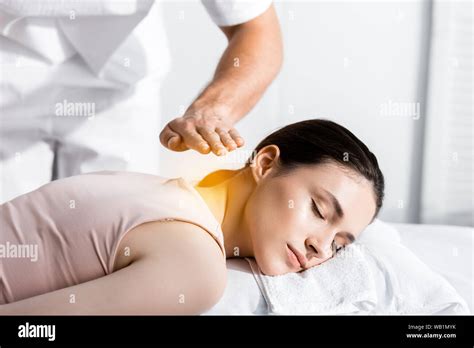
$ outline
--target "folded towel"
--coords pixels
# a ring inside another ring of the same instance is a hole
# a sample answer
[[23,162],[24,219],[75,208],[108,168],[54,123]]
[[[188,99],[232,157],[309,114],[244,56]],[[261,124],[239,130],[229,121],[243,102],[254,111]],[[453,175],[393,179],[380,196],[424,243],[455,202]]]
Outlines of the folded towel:
[[342,250],[333,258],[320,265],[299,273],[291,273],[279,276],[267,276],[262,273],[254,259],[247,258],[255,278],[268,305],[269,314],[469,314],[468,306],[451,285],[441,276],[433,271],[409,250],[401,244],[398,232],[394,227],[378,219],[364,231],[360,240]]
[[262,273],[254,259],[247,258],[257,282],[268,305],[269,314],[339,314],[369,312],[375,308],[377,299],[376,288],[370,272],[369,266],[356,242],[355,243],[338,252],[338,256],[327,261],[322,265],[312,268],[300,273],[290,273],[278,276],[267,276]]

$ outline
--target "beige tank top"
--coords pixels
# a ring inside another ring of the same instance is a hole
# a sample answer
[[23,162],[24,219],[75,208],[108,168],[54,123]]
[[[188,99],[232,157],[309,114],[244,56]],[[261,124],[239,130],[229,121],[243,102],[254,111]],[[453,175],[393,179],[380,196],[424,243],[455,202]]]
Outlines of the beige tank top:
[[193,186],[194,182],[183,178],[166,178],[154,175],[126,172],[103,171],[75,176],[51,182],[31,192],[0,205],[0,304],[8,303],[88,281],[111,273],[119,243],[126,233],[135,227],[146,222],[164,220],[179,220],[197,225],[212,236],[221,248],[224,259],[226,257],[221,227],[201,196]]

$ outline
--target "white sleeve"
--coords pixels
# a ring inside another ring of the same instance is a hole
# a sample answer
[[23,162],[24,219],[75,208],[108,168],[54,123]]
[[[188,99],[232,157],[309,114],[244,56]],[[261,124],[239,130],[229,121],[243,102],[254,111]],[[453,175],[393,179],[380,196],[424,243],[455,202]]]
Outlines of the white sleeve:
[[266,11],[272,3],[272,0],[201,0],[209,15],[216,25],[221,26],[230,26],[244,23],[255,18]]
[[120,16],[133,15],[139,13],[147,13],[148,9],[152,6],[154,0],[61,0],[0,0],[0,10],[19,17],[25,16],[38,17],[70,17],[73,12],[76,17],[95,16]]

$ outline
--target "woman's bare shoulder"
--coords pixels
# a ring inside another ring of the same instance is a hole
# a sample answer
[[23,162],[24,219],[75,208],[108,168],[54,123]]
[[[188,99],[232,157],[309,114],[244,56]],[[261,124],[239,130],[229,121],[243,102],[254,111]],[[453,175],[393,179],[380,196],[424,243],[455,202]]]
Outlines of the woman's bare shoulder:
[[181,253],[186,251],[188,255],[180,255],[184,258],[195,256],[201,259],[207,258],[214,263],[225,268],[225,259],[219,245],[207,231],[200,227],[194,224],[177,220],[170,221],[155,221],[142,224],[129,231],[120,242],[117,251],[114,266],[114,271],[126,266],[135,260],[145,257],[158,257],[170,253]]
[[[135,263],[151,265],[151,273],[156,272],[155,280],[157,284],[151,286],[162,287],[178,287],[187,294],[186,298],[193,299],[193,303],[188,303],[189,307],[196,306],[192,311],[201,312],[214,306],[223,295],[227,282],[227,271],[225,259],[219,246],[209,233],[200,227],[190,223],[178,221],[144,223],[128,232],[122,240],[117,253],[115,271]],[[173,280],[173,284],[166,284],[167,280]],[[124,252],[128,251],[128,257]]]

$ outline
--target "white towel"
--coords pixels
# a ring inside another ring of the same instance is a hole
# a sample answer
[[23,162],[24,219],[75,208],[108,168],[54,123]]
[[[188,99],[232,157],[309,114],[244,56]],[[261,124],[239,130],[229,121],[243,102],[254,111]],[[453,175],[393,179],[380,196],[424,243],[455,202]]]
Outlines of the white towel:
[[300,273],[291,273],[279,276],[267,276],[262,273],[254,259],[248,259],[257,282],[268,305],[269,314],[340,314],[369,312],[375,308],[377,299],[376,288],[368,264],[356,243],[347,247],[338,253],[338,257],[332,258],[323,264]]
[[441,314],[469,314],[468,306],[451,285],[441,276],[433,271],[410,251],[400,243],[398,232],[395,228],[377,219],[373,224],[366,229],[359,241],[341,251],[333,258],[320,265],[300,273],[291,273],[279,276],[267,276],[262,273],[254,259],[248,258],[254,276],[268,305],[269,314]]

